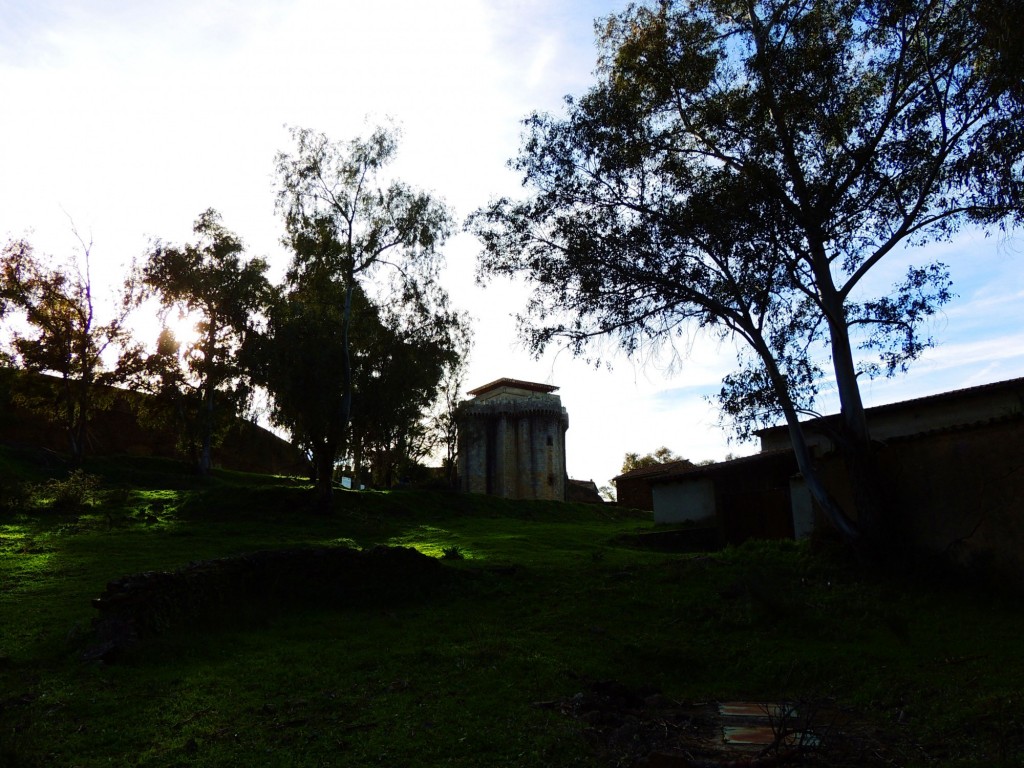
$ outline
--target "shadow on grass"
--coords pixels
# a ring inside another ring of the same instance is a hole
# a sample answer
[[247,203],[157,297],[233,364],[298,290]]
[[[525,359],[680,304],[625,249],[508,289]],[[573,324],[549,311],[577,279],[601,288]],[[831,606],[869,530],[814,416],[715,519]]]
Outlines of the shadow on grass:
[[285,610],[315,607],[345,608],[386,605],[429,595],[465,575],[444,567],[439,561],[411,549],[378,547],[364,552],[340,546],[265,551],[189,564],[172,572],[146,572],[114,579],[93,603],[100,614],[92,629],[96,641],[82,655],[88,660],[111,661],[142,640],[171,631],[231,625],[254,615],[263,618]]

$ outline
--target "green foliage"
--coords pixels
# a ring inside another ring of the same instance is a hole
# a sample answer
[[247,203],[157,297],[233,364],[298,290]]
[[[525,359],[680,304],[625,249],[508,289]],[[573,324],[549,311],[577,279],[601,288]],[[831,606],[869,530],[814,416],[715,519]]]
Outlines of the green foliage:
[[205,475],[211,469],[214,439],[245,406],[250,392],[239,359],[242,340],[251,331],[259,313],[269,301],[270,286],[265,276],[267,265],[263,259],[243,259],[244,244],[224,226],[219,212],[209,208],[198,217],[193,228],[198,241],[180,247],[156,240],[139,274],[148,296],[156,296],[166,312],[174,309],[185,315],[196,313],[198,338],[183,350],[166,328],[159,337],[156,351],[140,363],[135,384],[155,395],[156,401],[181,427],[186,439],[194,448],[198,470]]
[[[276,401],[275,419],[293,429],[293,435],[313,455],[319,495],[325,505],[330,502],[334,466],[341,453],[350,456],[357,477],[365,455],[373,459],[388,486],[400,461],[415,460],[425,431],[420,424],[444,370],[454,360],[456,342],[467,322],[449,307],[448,296],[437,280],[443,261],[440,250],[451,231],[451,214],[441,202],[398,181],[387,181],[384,170],[397,152],[397,132],[381,126],[368,136],[337,143],[309,129],[293,128],[294,154],[277,154],[278,206],[285,219],[286,239],[294,254],[270,333],[258,344],[255,363]],[[297,336],[293,324],[302,315],[307,331],[301,342],[319,345],[331,369],[330,375],[309,369],[320,365],[313,357],[300,360],[285,347]]]
[[[565,117],[543,114],[529,116],[520,156],[512,162],[532,194],[523,200],[500,199],[472,215],[467,226],[481,239],[480,274],[526,278],[534,289],[521,323],[524,337],[536,352],[559,339],[581,354],[595,337],[611,336],[630,354],[672,342],[698,329],[741,342],[739,370],[724,380],[719,400],[741,437],[784,416],[808,487],[835,525],[850,537],[882,542],[883,505],[859,388],[860,374],[899,373],[931,343],[927,322],[951,297],[949,271],[940,263],[910,267],[891,289],[873,297],[868,284],[901,245],[947,239],[968,222],[1009,223],[1022,209],[1020,112],[1008,82],[976,63],[991,57],[992,46],[970,0],[943,3],[915,0],[894,6],[856,0],[817,0],[807,3],[666,0],[656,4],[634,4],[601,25],[597,83],[579,99],[567,99]],[[830,498],[816,476],[797,417],[813,408],[827,360],[842,409],[840,444],[858,496],[856,522]]]
[[[123,357],[131,347],[127,319],[133,305],[135,286],[130,275],[122,287],[113,316],[102,324],[96,313],[90,267],[91,245],[81,242],[81,251],[62,264],[52,265],[53,258],[36,254],[31,244],[23,240],[11,240],[0,250],[0,320],[7,315],[20,319],[21,323],[12,323],[10,335],[11,354],[0,355],[0,363],[12,362],[21,369],[60,377],[56,388],[15,389],[15,395],[21,403],[42,413],[65,428],[73,460],[79,464],[84,457],[90,416],[103,400],[102,386],[122,381],[120,368],[108,369],[103,360],[106,351],[120,349]],[[24,384],[24,380],[14,379],[15,384]]]
[[620,472],[624,474],[635,469],[651,467],[666,463],[684,461],[683,457],[676,454],[666,447],[662,446],[652,453],[642,456],[636,453],[629,452],[625,454],[624,461]]
[[37,504],[45,502],[52,511],[64,513],[73,513],[83,511],[89,508],[96,498],[96,493],[101,484],[98,476],[85,473],[82,469],[76,469],[63,479],[52,478],[41,484],[31,487],[30,494]]

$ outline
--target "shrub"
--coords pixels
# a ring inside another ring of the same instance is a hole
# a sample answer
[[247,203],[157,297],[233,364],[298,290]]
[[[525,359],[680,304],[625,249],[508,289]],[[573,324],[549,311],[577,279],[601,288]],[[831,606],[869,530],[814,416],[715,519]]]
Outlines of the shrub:
[[30,488],[24,483],[8,479],[0,478],[0,513],[10,512],[15,513],[22,511],[27,507],[31,498]]
[[86,474],[82,469],[77,469],[64,479],[52,479],[36,487],[33,494],[39,502],[44,499],[50,500],[51,509],[62,512],[71,512],[80,511],[92,502],[100,480],[98,476]]
[[458,545],[453,545],[442,549],[442,559],[449,560],[461,560],[465,559],[465,556],[461,549]]

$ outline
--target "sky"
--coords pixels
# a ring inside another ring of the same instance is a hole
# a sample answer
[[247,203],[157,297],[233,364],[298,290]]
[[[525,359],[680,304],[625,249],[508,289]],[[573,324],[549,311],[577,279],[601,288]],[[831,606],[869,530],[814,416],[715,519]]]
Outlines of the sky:
[[[274,210],[273,159],[276,152],[291,149],[287,126],[309,127],[340,141],[365,134],[378,122],[393,119],[403,130],[394,176],[445,199],[459,221],[498,195],[523,195],[520,179],[506,166],[520,146],[522,119],[534,110],[560,113],[565,94],[582,94],[594,80],[594,22],[626,5],[608,0],[334,0],[0,0],[0,210],[0,238],[27,237],[39,252],[64,257],[76,248],[75,230],[91,247],[94,282],[114,287],[132,259],[142,259],[152,239],[188,243],[195,218],[210,206],[220,211],[227,227],[242,237],[250,255],[267,258],[277,279],[290,258],[280,243],[282,225]],[[756,445],[731,443],[712,400],[724,375],[735,367],[734,347],[699,334],[682,341],[675,356],[646,350],[630,361],[608,344],[591,351],[602,361],[598,367],[556,349],[534,360],[517,337],[513,316],[525,307],[527,286],[502,280],[479,286],[474,279],[479,243],[461,231],[446,244],[445,284],[455,304],[471,314],[475,335],[467,388],[505,377],[555,384],[569,415],[567,464],[570,476],[604,485],[619,472],[625,452],[650,453],[662,445],[693,461],[752,453]],[[1024,375],[1024,236],[967,232],[952,241],[894,255],[872,276],[880,287],[899,279],[908,264],[938,259],[949,265],[957,295],[929,328],[937,342],[906,376],[862,383],[866,403],[876,405]],[[138,336],[155,335],[155,319],[136,318]],[[820,410],[836,409],[827,390]]]

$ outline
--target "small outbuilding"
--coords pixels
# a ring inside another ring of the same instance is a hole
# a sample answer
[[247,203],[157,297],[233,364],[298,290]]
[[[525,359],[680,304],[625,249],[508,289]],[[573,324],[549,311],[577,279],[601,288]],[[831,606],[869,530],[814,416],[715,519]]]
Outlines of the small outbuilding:
[[666,472],[650,480],[655,523],[688,523],[707,528],[718,528],[720,543],[738,544],[749,538],[793,538],[794,532],[790,494],[790,478],[797,470],[794,452],[785,449],[755,454],[727,461]]
[[652,492],[653,483],[661,478],[679,473],[685,473],[697,467],[693,463],[685,459],[667,462],[644,467],[639,467],[619,475],[611,480],[616,489],[616,499],[619,506],[649,511],[654,510],[654,504]]
[[[880,479],[887,491],[887,513],[893,516],[890,527],[908,549],[945,556],[989,574],[994,574],[1024,588],[1024,381],[1018,378],[865,409],[875,447]],[[650,491],[655,522],[691,524],[719,530],[721,543],[738,543],[748,538],[802,538],[813,532],[821,516],[799,472],[786,426],[760,430],[761,453],[711,465],[658,473],[643,478]],[[853,511],[853,496],[841,457],[834,445],[838,416],[830,416],[807,421],[802,426],[822,483],[844,508]],[[640,477],[632,473],[617,480]]]

